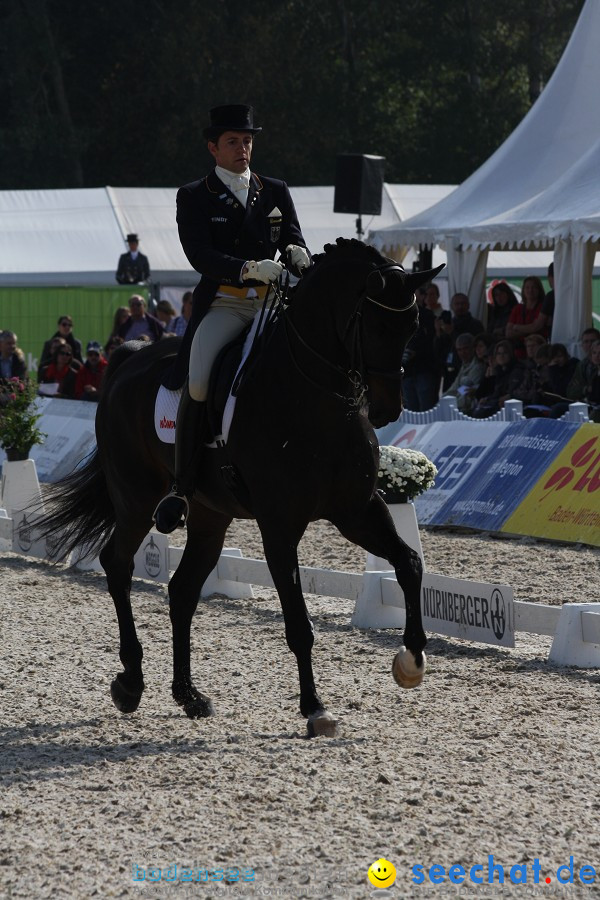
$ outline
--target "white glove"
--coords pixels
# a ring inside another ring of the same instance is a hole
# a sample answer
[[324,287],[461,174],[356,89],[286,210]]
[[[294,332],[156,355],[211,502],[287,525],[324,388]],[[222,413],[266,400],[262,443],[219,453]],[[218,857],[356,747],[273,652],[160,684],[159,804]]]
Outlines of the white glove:
[[283,270],[283,265],[270,259],[264,259],[257,262],[253,260],[246,263],[246,267],[247,271],[242,275],[242,280],[255,280],[266,284],[277,280]]
[[310,258],[308,253],[304,247],[297,245],[293,245],[289,244],[286,248],[290,264],[300,272],[309,267],[310,265]]

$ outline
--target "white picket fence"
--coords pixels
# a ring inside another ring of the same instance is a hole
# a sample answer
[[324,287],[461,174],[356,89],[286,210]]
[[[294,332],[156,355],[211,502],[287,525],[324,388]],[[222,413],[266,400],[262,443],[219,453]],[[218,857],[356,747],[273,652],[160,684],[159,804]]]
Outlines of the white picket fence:
[[[514,600],[510,586],[460,581],[424,571],[421,603],[426,631],[502,646],[514,646],[514,632],[523,632],[554,637],[548,660],[556,664],[600,668],[600,603],[549,605]],[[358,628],[403,628],[405,623],[404,597],[392,571],[377,568],[381,561],[368,556],[366,569],[362,574],[302,566],[298,569],[304,593],[346,599],[355,604],[351,622]],[[37,484],[37,503],[41,500],[34,463],[30,460],[23,463],[11,463],[3,470],[2,497],[5,508],[0,508],[0,544],[26,556],[47,558],[47,546],[35,535],[35,517],[16,507],[26,493],[32,497]],[[244,557],[239,549],[225,549],[203,588],[202,595],[222,594],[234,598],[253,597],[251,585],[273,588],[273,581],[266,562]],[[183,549],[170,546],[166,535],[151,532],[136,554],[134,576],[166,584],[181,560]],[[397,530],[410,546],[423,557],[415,514],[406,518],[401,521],[396,519]],[[494,603],[502,612],[502,635],[476,622],[479,613],[486,621]],[[426,595],[428,590],[446,598],[440,607],[450,613],[446,621],[427,609]],[[81,569],[102,571],[97,559],[81,559],[71,560]],[[471,604],[473,622],[469,621],[469,600]]]

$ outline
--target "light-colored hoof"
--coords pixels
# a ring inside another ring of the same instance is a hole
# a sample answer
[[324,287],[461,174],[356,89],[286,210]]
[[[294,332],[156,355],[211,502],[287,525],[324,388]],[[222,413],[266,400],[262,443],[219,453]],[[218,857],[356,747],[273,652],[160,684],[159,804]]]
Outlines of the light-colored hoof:
[[426,656],[423,652],[423,662],[421,667],[417,667],[413,653],[404,646],[400,648],[393,661],[392,668],[392,673],[395,680],[398,685],[404,688],[412,688],[418,686],[422,683],[426,668]]
[[320,736],[333,737],[337,736],[338,722],[327,711],[320,711],[308,717],[307,724],[308,733],[310,737]]

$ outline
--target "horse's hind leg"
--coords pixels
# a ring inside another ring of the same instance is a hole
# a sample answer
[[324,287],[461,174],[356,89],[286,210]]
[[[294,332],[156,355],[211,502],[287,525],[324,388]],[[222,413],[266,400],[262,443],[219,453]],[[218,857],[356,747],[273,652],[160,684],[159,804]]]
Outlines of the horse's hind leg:
[[191,622],[199,600],[201,588],[218,561],[222,549],[227,528],[231,522],[231,518],[210,510],[192,501],[187,522],[187,541],[182,558],[169,584],[170,612],[173,634],[173,675],[172,692],[175,700],[190,718],[206,717],[213,713],[210,699],[198,691],[192,682],[190,655],[190,640]]
[[412,687],[421,683],[425,669],[425,656],[423,652],[427,642],[422,625],[420,598],[422,575],[422,563],[419,555],[398,536],[393,521],[385,503],[379,495],[375,494],[364,511],[357,515],[331,519],[345,537],[374,555],[388,560],[394,569],[398,583],[404,593],[406,612],[404,639],[405,649],[396,656],[393,666],[393,673],[396,680],[402,687]]
[[308,731],[310,736],[320,735],[335,736],[337,728],[337,722],[325,709],[317,693],[314,681],[312,662],[312,649],[314,642],[313,626],[308,614],[301,586],[298,566],[297,547],[301,533],[293,537],[276,523],[267,525],[259,520],[266,560],[281,602],[284,619],[287,644],[296,657],[298,667],[300,686],[300,710],[302,715],[308,719]]
[[125,670],[118,674],[111,684],[111,696],[116,707],[123,713],[133,713],[138,707],[144,687],[142,668],[143,651],[137,636],[130,598],[132,577],[134,565],[133,558],[151,524],[151,516],[144,527],[134,528],[128,520],[127,527],[118,523],[112,536],[100,553],[100,562],[106,574],[108,589],[113,599],[118,620],[120,640],[120,658]]

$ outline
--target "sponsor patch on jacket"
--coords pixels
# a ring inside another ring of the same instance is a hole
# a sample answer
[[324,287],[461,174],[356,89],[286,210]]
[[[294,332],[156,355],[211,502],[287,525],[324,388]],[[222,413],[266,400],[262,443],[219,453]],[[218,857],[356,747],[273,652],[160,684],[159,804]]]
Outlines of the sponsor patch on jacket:
[[280,239],[282,219],[282,214],[278,207],[274,207],[272,211],[268,215],[270,226],[270,239],[272,243],[277,243]]

